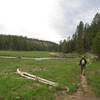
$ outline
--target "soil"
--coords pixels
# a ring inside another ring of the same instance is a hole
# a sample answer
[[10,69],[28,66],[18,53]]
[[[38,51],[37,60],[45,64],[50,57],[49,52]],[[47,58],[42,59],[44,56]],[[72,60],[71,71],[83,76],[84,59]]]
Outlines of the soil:
[[97,99],[91,90],[89,89],[86,78],[84,75],[81,75],[80,78],[80,85],[78,89],[77,88],[77,92],[72,95],[69,95],[65,92],[67,91],[58,91],[56,95],[56,100],[100,100],[98,99]]

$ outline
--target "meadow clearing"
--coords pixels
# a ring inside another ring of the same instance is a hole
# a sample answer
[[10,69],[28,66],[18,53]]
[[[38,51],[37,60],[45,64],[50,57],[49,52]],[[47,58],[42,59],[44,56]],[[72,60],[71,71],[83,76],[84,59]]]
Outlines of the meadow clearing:
[[[43,52],[21,51],[0,51],[0,92],[0,100],[55,100],[55,96],[57,91],[59,91],[60,90],[56,88],[51,86],[45,85],[47,84],[40,83],[36,81],[29,80],[22,77],[16,73],[17,68],[19,68],[22,70],[38,76],[55,82],[59,83],[61,87],[69,86],[69,93],[67,94],[73,94],[77,89],[77,84],[79,84],[80,80],[80,68],[79,64],[80,56],[76,54],[70,54],[66,55],[66,58],[62,59],[53,59],[41,60],[25,59],[21,59],[21,57],[31,57],[35,58],[42,57],[52,57],[50,52]],[[89,86],[94,93],[95,95],[99,97],[100,91],[100,61],[94,61],[96,62],[88,63],[86,70],[86,74]],[[2,56],[12,56],[17,58],[12,59],[14,58],[2,58]]]

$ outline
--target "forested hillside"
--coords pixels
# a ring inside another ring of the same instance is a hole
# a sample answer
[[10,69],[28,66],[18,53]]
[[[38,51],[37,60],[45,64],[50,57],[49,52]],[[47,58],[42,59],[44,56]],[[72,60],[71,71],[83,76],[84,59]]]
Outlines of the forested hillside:
[[57,51],[58,47],[58,44],[52,42],[39,40],[35,39],[33,39],[25,37],[20,36],[6,35],[0,35],[0,50],[21,50],[32,51],[30,50],[37,51]]
[[71,39],[70,37],[67,41],[65,40],[60,42],[60,51],[64,52],[66,53],[75,51],[80,53],[91,52],[92,52],[98,55],[99,57],[100,55],[100,15],[98,12],[93,19],[91,23],[92,24],[85,23],[82,21],[81,20],[78,26],[77,26],[75,34],[74,33]]

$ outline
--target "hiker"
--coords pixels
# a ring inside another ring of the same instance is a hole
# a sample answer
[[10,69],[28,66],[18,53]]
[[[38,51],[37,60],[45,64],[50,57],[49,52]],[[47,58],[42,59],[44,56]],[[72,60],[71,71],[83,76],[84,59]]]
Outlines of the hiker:
[[81,75],[85,75],[84,69],[85,69],[87,62],[85,58],[85,56],[82,56],[81,60],[80,61],[81,73]]

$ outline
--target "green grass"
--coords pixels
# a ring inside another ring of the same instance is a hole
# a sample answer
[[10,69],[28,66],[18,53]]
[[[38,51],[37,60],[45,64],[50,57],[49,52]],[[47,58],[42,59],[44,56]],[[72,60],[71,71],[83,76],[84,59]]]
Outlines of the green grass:
[[14,57],[12,56],[17,57],[50,57],[50,55],[51,57],[50,52],[48,52],[44,51],[46,52],[42,51],[0,51],[0,56],[10,56]]
[[[15,59],[5,59],[0,58],[0,100],[40,100],[55,100],[55,95],[57,91],[59,91],[60,90],[49,86],[42,83],[41,83],[23,78],[19,75],[16,74],[16,69],[19,68],[22,70],[41,77],[58,83],[62,86],[68,86],[70,89],[69,93],[71,94],[75,92],[77,87],[76,85],[79,83],[80,75],[80,68],[78,64],[79,64],[79,59],[78,57],[74,57],[74,58],[67,56],[69,57],[65,59],[53,60],[45,60],[37,61],[29,59],[25,60],[26,59],[20,59],[19,57]],[[95,92],[98,97],[100,93],[100,77],[99,79],[100,74],[100,70],[99,65],[100,67],[100,62],[96,62],[92,64],[89,64],[87,67],[87,74],[88,82],[93,91]],[[27,52],[23,51],[19,52],[15,51],[0,51],[0,55],[5,56],[3,55],[10,56],[17,56],[34,57],[49,57],[50,52]]]
[[[70,93],[71,93],[75,92],[76,88],[76,84],[79,83],[79,71],[78,60],[74,58],[68,59],[50,60],[37,61],[33,60],[25,60],[17,58],[15,59],[1,59],[0,57],[0,99],[15,100],[21,100],[19,99],[29,100],[33,99],[38,100],[55,100],[55,95],[58,90],[58,89],[51,87],[42,83],[40,83],[30,80],[25,79],[15,73],[17,68],[19,68],[24,71],[26,71],[32,74],[34,74],[47,79],[58,83],[62,86],[66,86],[70,87]],[[19,52],[13,52],[13,53],[13,55],[17,55],[15,54]],[[40,52],[39,53],[38,51],[36,56],[37,58]],[[21,52],[21,54],[25,54],[26,55],[24,52]],[[9,56],[11,56],[12,56],[12,52],[11,55],[9,52]],[[46,53],[45,56],[47,53],[46,51]]]
[[93,63],[88,65],[87,68],[87,74],[88,78],[87,76],[88,82],[88,83],[92,91],[94,91],[95,95],[99,97],[100,97],[100,61],[97,61]]

